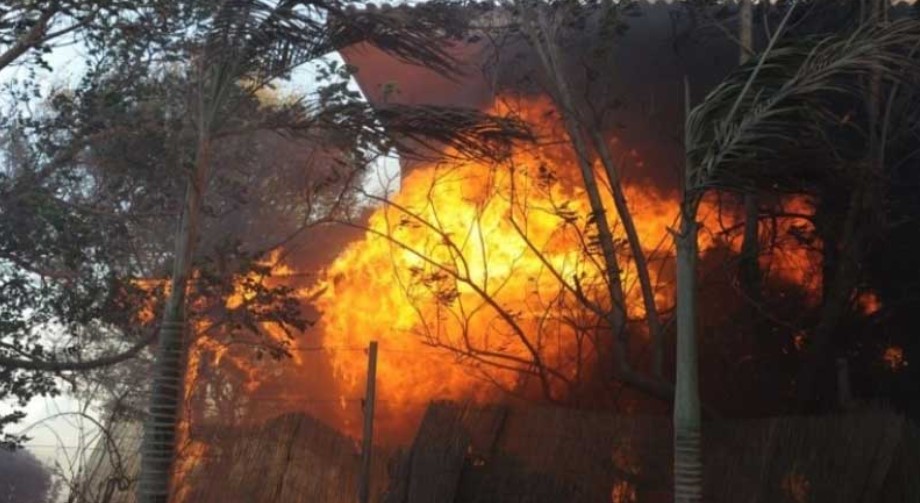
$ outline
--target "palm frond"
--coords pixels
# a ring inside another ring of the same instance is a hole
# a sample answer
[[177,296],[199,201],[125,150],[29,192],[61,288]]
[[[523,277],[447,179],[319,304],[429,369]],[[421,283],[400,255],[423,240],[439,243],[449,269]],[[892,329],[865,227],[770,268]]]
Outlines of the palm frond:
[[[216,85],[229,89],[245,77],[259,84],[281,75],[299,63],[318,57],[334,49],[362,42],[371,44],[409,63],[424,65],[451,77],[458,72],[458,65],[449,52],[450,43],[466,33],[477,13],[476,9],[459,3],[435,1],[413,7],[353,9],[348,0],[226,0],[210,26],[207,49],[211,64],[221,72],[215,79]],[[507,154],[512,141],[532,140],[529,129],[518,119],[493,116],[476,110],[453,107],[391,105],[379,109],[364,103],[347,101],[339,104],[297,105],[266,110],[264,127],[293,134],[311,134],[316,131],[338,130],[345,136],[359,137],[383,150],[396,146],[402,156],[432,157],[448,155],[479,158],[500,158]]]
[[532,142],[536,138],[526,123],[517,117],[493,115],[471,108],[435,106],[394,105],[378,108],[364,102],[350,101],[333,104],[300,100],[260,108],[250,113],[256,115],[258,119],[229,124],[220,134],[225,137],[250,133],[255,130],[272,131],[290,137],[322,139],[348,151],[357,143],[381,155],[395,148],[402,157],[431,160],[449,157],[462,159],[499,160],[506,158],[514,142]]
[[282,76],[298,65],[350,45],[366,42],[406,62],[429,67],[445,75],[453,75],[459,71],[457,63],[448,50],[449,42],[466,32],[474,15],[473,10],[452,3],[430,2],[421,6],[380,9],[354,9],[352,0],[227,0],[221,6],[210,27],[207,42],[207,57],[219,60],[232,69],[231,73],[242,74],[259,81]]
[[920,21],[903,20],[886,25],[859,29],[848,36],[813,37],[774,49],[766,54],[755,74],[756,60],[738,69],[692,110],[687,119],[687,150],[691,184],[702,190],[715,187],[745,190],[760,189],[802,191],[821,178],[834,175],[840,153],[845,150],[829,131],[841,128],[855,129],[865,133],[858,120],[845,115],[864,101],[866,80],[876,75],[887,83],[916,83],[920,78],[920,64],[915,56],[920,42]]
[[311,118],[310,127],[321,130],[336,131],[341,135],[363,139],[362,144],[376,145],[382,152],[394,147],[402,157],[429,160],[447,157],[470,159],[500,160],[506,157],[513,143],[520,141],[533,141],[534,137],[527,124],[515,117],[503,117],[492,115],[473,109],[454,107],[429,106],[390,105],[383,108],[375,108],[368,104],[351,102],[322,110]]
[[403,156],[417,156],[434,151],[442,155],[446,153],[469,158],[499,160],[508,154],[512,143],[518,141],[533,141],[534,137],[528,126],[518,118],[491,115],[474,109],[456,107],[391,105],[377,110],[376,114],[383,126],[397,142]]
[[247,76],[256,80],[281,76],[300,63],[314,59],[334,50],[330,42],[330,33],[323,18],[328,7],[323,2],[303,2],[299,0],[227,0],[221,6],[210,27],[206,44],[206,54],[211,63],[221,63],[232,68],[234,74]]

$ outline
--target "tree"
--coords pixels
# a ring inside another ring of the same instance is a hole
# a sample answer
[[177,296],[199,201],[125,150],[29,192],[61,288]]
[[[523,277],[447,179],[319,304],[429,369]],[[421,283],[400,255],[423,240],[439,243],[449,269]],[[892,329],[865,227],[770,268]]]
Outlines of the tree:
[[[683,199],[680,204],[679,227],[674,234],[677,250],[677,294],[676,329],[677,333],[676,352],[676,386],[673,411],[674,445],[674,503],[691,503],[702,501],[702,423],[698,375],[697,307],[698,241],[699,226],[697,220],[701,194],[696,192],[689,165],[685,169]],[[745,194],[745,231],[741,254],[742,283],[749,295],[757,288],[756,277],[759,273],[757,254],[759,207],[755,194]],[[752,3],[748,0],[742,0],[740,4],[739,33],[739,52],[742,65],[747,61],[752,50]],[[689,111],[690,105],[689,84],[685,82],[685,105]]]
[[[598,45],[609,44],[619,26],[619,8],[579,10],[575,5],[554,7],[526,4],[501,4],[509,20],[504,28],[488,32],[485,37],[508,32],[511,43],[525,42],[539,54],[536,74],[550,91],[552,106],[540,108],[546,117],[559,113],[565,144],[540,146],[540,139],[556,132],[536,130],[538,148],[556,150],[578,167],[574,179],[553,170],[553,158],[516,157],[517,150],[506,160],[475,159],[425,168],[425,181],[417,180],[415,169],[410,176],[414,189],[390,199],[381,199],[383,220],[370,225],[375,238],[392,240],[393,269],[408,301],[416,308],[420,337],[428,344],[450,350],[478,372],[514,393],[533,385],[533,395],[552,401],[572,399],[587,382],[622,383],[659,400],[670,401],[671,386],[659,375],[663,350],[663,329],[655,299],[662,287],[653,283],[647,254],[654,250],[640,240],[613,157],[598,125],[585,110],[590,106],[574,100],[568,79],[555,41],[580,20],[590,23],[590,33],[599,37]],[[463,203],[449,203],[444,197],[458,188],[459,173],[469,173],[468,186],[477,186],[475,211],[467,212]],[[540,307],[526,305],[519,298],[536,287],[515,281],[526,276],[539,276],[546,293],[552,292]],[[528,221],[550,214],[559,227],[552,244],[533,234]],[[579,189],[587,186],[587,195],[534,204],[528,194]],[[649,370],[638,370],[632,360],[646,357],[633,341],[644,331],[653,339]],[[555,262],[547,248],[570,238],[577,264]],[[515,248],[514,257],[495,253],[492,244],[469,239],[507,240],[506,254]],[[560,346],[572,345],[571,362],[559,357]],[[531,109],[523,118],[525,122],[541,123],[539,115]],[[556,329],[565,331],[565,343],[550,342]],[[502,255],[501,265],[486,263],[481,257]],[[623,286],[636,280],[638,294]],[[517,373],[520,381],[510,385],[508,375]],[[492,317],[495,323],[483,327],[482,320]],[[567,179],[554,186],[554,176]],[[504,112],[516,113],[513,103]],[[576,378],[567,374],[575,368]],[[496,46],[510,41],[496,40]]]
[[[602,252],[606,276],[607,293],[611,307],[605,318],[611,332],[613,370],[616,379],[660,399],[669,400],[672,392],[671,386],[662,377],[664,342],[663,326],[659,318],[654,289],[650,278],[646,248],[641,241],[628,205],[618,169],[598,125],[591,122],[576,102],[563,64],[559,46],[560,33],[564,28],[586,22],[585,18],[594,15],[601,34],[616,33],[617,6],[606,6],[607,12],[593,13],[592,9],[582,9],[576,3],[568,8],[552,9],[539,3],[518,2],[509,6],[520,18],[520,32],[538,55],[543,76],[548,83],[548,90],[562,116],[568,138],[577,156],[585,189],[591,205],[591,220],[597,231],[597,242]],[[649,332],[653,341],[652,360],[649,372],[637,371],[628,359],[629,337],[626,331],[626,302],[621,275],[624,266],[617,257],[615,237],[611,230],[610,216],[602,196],[602,188],[609,190],[616,218],[621,223],[636,271]],[[595,172],[594,158],[600,158],[601,174]]]
[[[395,279],[386,295],[400,310],[408,303],[415,320],[415,333],[424,344],[453,353],[466,367],[506,392],[553,402],[570,402],[589,398],[591,385],[597,388],[596,352],[608,335],[601,329],[607,315],[603,302],[605,269],[599,265],[597,249],[590,244],[593,231],[583,197],[572,195],[581,177],[552,164],[563,158],[577,164],[567,146],[539,142],[519,141],[503,159],[452,157],[417,165],[403,177],[397,195],[366,195],[380,205],[366,222],[345,222],[367,230],[369,235],[360,244],[360,261],[345,260],[330,273],[360,276],[383,270],[391,271]],[[523,101],[520,109],[508,99],[494,113],[506,113],[521,117],[538,138],[546,138],[557,124],[538,121],[553,109]]]
[[[186,228],[178,239],[177,283],[186,284],[190,271],[205,272],[195,237],[201,210],[231,209],[230,199],[209,201],[203,188],[191,183],[186,203],[176,194],[185,187],[189,167],[200,186],[212,162],[222,159],[233,137],[263,135],[281,134],[307,141],[326,142],[347,153],[345,167],[357,173],[374,154],[392,148],[394,141],[384,134],[383,123],[407,141],[436,141],[464,149],[493,148],[506,124],[469,111],[441,109],[411,110],[403,106],[372,112],[341,81],[351,69],[331,68],[334,82],[320,90],[315,101],[300,99],[264,107],[253,97],[300,64],[344,44],[368,40],[409,61],[421,61],[447,72],[451,61],[428,37],[455,37],[462,17],[445,15],[444,9],[430,9],[426,18],[407,20],[381,13],[344,11],[345,4],[234,2],[225,5],[133,4],[118,12],[126,17],[99,16],[96,31],[87,31],[87,73],[77,90],[56,90],[47,102],[49,112],[30,115],[24,101],[6,119],[10,125],[8,167],[2,180],[5,239],[3,260],[8,318],[0,351],[0,369],[4,376],[1,399],[17,398],[23,403],[36,393],[54,393],[57,375],[89,375],[142,354],[157,339],[161,350],[169,340],[159,324],[138,314],[157,302],[167,289],[150,289],[146,280],[162,278],[162,267],[174,253],[158,240],[170,229],[169,218],[188,205]],[[315,223],[317,211],[337,211],[353,175],[339,169],[315,183],[297,209],[304,225]],[[220,269],[223,276],[257,266],[259,252],[246,252],[233,258],[244,265]],[[174,288],[168,318],[172,321],[187,303],[185,288]],[[68,348],[63,353],[44,345],[50,331]],[[10,28],[30,27],[37,11],[22,11],[24,22]],[[283,289],[255,286],[272,297],[284,296]],[[3,415],[4,425],[16,421],[21,414]],[[227,240],[225,235],[208,243],[209,250]],[[27,40],[30,52],[42,44]],[[291,306],[280,304],[279,317]],[[274,244],[260,243],[261,252]],[[258,305],[241,306],[258,312]]]
[[[60,148],[54,143],[39,145],[34,143],[27,111],[29,103],[40,91],[36,84],[38,68],[49,69],[46,57],[57,44],[84,43],[90,48],[106,43],[114,31],[130,32],[156,3],[152,2],[56,2],[11,2],[0,11],[0,70],[21,63],[27,69],[26,78],[8,86],[13,111],[2,118],[5,128],[5,165],[0,174],[4,236],[0,254],[0,275],[3,287],[3,325],[0,329],[0,401],[16,400],[22,405],[36,394],[55,393],[53,373],[92,368],[121,361],[137,353],[154,338],[150,335],[119,356],[104,354],[90,361],[77,353],[81,344],[72,344],[67,349],[69,357],[49,351],[48,340],[40,341],[42,331],[47,334],[49,328],[85,326],[92,320],[108,325],[116,316],[101,316],[113,306],[103,307],[121,287],[103,269],[92,270],[90,264],[112,250],[113,240],[102,240],[101,247],[84,250],[89,240],[101,237],[96,226],[101,220],[97,215],[75,211],[54,197],[56,190],[67,191],[74,181],[56,170],[73,160],[80,148]],[[4,446],[16,445],[21,439],[3,432],[3,428],[17,421],[22,414],[15,410],[0,415],[0,429]]]
[[43,59],[54,43],[59,42],[69,36],[85,34],[102,28],[113,19],[122,20],[119,10],[130,9],[139,5],[117,1],[87,2],[62,0],[42,3],[24,2],[5,2],[0,17],[0,43],[3,47],[0,57],[0,71],[28,56],[32,58],[33,63],[48,68],[47,62]]
[[[697,254],[695,233],[696,207],[693,203],[707,190],[776,191],[816,193],[842,175],[850,184],[851,201],[846,221],[855,224],[854,214],[865,208],[865,149],[853,148],[849,136],[842,134],[839,109],[849,110],[865,101],[865,78],[875,75],[892,85],[892,93],[903,83],[915,81],[918,76],[913,43],[920,25],[910,19],[883,26],[863,26],[850,35],[837,35],[794,41],[787,45],[776,45],[790,16],[791,8],[763,53],[730,76],[687,114],[687,177],[678,252],[678,264],[686,264],[679,277],[678,366],[675,417],[675,501],[699,501],[701,494],[699,435],[699,403],[696,390],[695,310],[695,272],[692,266]],[[852,274],[834,277],[833,298],[825,299],[823,310],[839,311],[852,290]],[[825,313],[815,335],[827,336],[827,325],[836,322],[833,313]],[[852,125],[860,134],[868,134],[870,122],[864,116]],[[858,260],[851,250],[846,252],[848,268]]]

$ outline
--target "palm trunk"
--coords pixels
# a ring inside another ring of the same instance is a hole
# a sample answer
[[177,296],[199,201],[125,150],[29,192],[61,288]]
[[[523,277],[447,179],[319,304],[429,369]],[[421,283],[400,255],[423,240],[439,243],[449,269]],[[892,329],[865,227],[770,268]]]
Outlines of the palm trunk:
[[[750,193],[744,196],[744,205],[745,223],[739,265],[739,281],[741,288],[749,302],[759,303],[761,299],[760,290],[761,275],[758,261],[759,255],[759,199],[756,194]],[[749,60],[753,52],[752,29],[752,0],[741,0],[739,7],[739,60],[742,65]],[[763,348],[760,324],[755,321],[754,337],[760,347]],[[749,313],[756,321],[758,315],[756,309],[750,309]]]
[[[674,503],[697,503],[701,501],[702,489],[701,407],[698,382],[698,356],[696,336],[696,269],[698,257],[698,224],[696,220],[699,202],[690,162],[688,157],[685,163],[683,197],[680,207],[680,227],[674,235],[676,244],[676,352],[675,388],[673,414],[674,456]],[[690,97],[689,84],[685,77],[684,89],[685,119],[690,115]],[[689,143],[685,135],[685,148]],[[688,136],[688,126],[683,133]]]
[[175,259],[170,295],[163,317],[153,374],[152,390],[148,414],[145,424],[137,498],[139,503],[168,503],[170,496],[173,463],[176,457],[176,432],[184,390],[184,381],[188,343],[186,335],[186,291],[191,272],[191,266],[200,225],[200,210],[210,165],[208,136],[202,135],[199,139],[194,177],[188,181],[185,208],[176,234],[174,255]]
[[[677,293],[676,316],[677,339],[676,344],[676,379],[673,422],[674,430],[674,503],[696,503],[701,501],[702,487],[701,413],[698,383],[698,357],[696,335],[696,264],[698,256],[696,206],[693,202],[685,200],[681,208],[681,222],[679,231],[676,236],[677,256]],[[692,197],[685,193],[685,198]]]

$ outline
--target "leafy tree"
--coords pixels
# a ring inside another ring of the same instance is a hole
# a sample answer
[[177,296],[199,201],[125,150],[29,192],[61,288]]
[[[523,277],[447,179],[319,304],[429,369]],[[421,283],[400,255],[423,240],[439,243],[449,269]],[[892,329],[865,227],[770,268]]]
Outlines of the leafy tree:
[[[330,67],[326,73],[335,80],[319,92],[315,100],[299,98],[269,102],[257,98],[300,65],[345,44],[367,40],[407,60],[450,72],[452,61],[435,41],[458,35],[463,19],[442,8],[430,9],[427,16],[406,20],[392,14],[349,11],[342,2],[252,2],[143,3],[125,14],[125,20],[87,36],[87,72],[77,89],[55,91],[40,114],[30,113],[24,101],[8,117],[8,168],[3,173],[4,252],[5,318],[0,363],[5,379],[0,399],[18,398],[22,404],[35,393],[56,393],[55,376],[98,375],[99,369],[137,357],[154,340],[160,356],[154,361],[153,411],[144,464],[142,495],[158,501],[166,496],[187,343],[186,322],[194,316],[210,316],[230,292],[227,285],[235,277],[268,276],[259,264],[261,252],[279,243],[268,239],[245,250],[232,243],[242,221],[227,219],[215,226],[214,216],[237,213],[245,193],[240,174],[259,183],[266,192],[282,187],[288,178],[264,174],[272,168],[253,155],[284,135],[293,145],[327,145],[331,169],[298,195],[305,200],[273,209],[289,220],[296,217],[299,226],[315,224],[317,212],[347,211],[347,191],[370,158],[393,147],[392,131],[415,147],[430,141],[451,145],[460,151],[492,150],[516,125],[475,112],[453,109],[393,107],[373,112],[343,84],[350,68]],[[304,326],[284,287],[252,284],[257,301],[223,314],[229,325],[251,327],[266,319],[297,330]],[[161,278],[170,263],[174,272],[168,288],[151,288],[148,280]],[[179,218],[175,246],[162,241]],[[22,416],[16,412],[3,417],[6,425]],[[64,347],[47,347],[51,338],[59,339]],[[273,347],[272,352],[283,356],[284,347]]]

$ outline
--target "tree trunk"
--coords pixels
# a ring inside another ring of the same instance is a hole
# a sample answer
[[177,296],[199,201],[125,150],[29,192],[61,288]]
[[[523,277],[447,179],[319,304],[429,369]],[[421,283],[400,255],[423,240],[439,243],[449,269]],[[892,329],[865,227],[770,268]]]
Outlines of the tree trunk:
[[624,228],[636,268],[646,314],[647,323],[652,341],[652,374],[660,378],[663,374],[664,337],[664,331],[659,318],[647,259],[635,223],[633,219],[611,154],[602,136],[596,129],[592,129],[592,137],[607,175],[616,209]]
[[[760,206],[757,194],[751,193],[744,195],[744,206],[745,224],[740,255],[738,277],[740,286],[748,302],[754,304],[760,303],[762,299],[761,292],[761,273],[759,265],[759,214]],[[739,6],[739,60],[741,64],[747,63],[753,53],[752,0],[741,0]],[[747,312],[753,325],[753,336],[756,347],[760,350],[767,350],[761,325],[759,311],[753,304]]]
[[[521,3],[520,7],[523,14],[522,28],[539,59],[550,85],[550,93],[562,116],[565,128],[578,159],[579,166],[592,212],[592,217],[598,230],[598,239],[604,261],[607,288],[611,303],[610,312],[607,320],[612,332],[613,355],[608,354],[604,346],[600,344],[598,350],[604,363],[612,362],[614,378],[642,392],[669,402],[673,395],[673,387],[655,372],[648,374],[633,369],[629,362],[629,341],[625,331],[627,316],[620,267],[613,235],[602,199],[585,131],[586,127],[579,114],[563,68],[552,25],[544,9]],[[651,292],[651,282],[647,281],[648,300],[651,304],[652,324],[658,321]],[[637,247],[638,240],[636,233],[630,244]],[[619,201],[625,206],[625,197]],[[655,360],[659,359],[661,355],[654,355]]]
[[[834,332],[843,320],[853,293],[858,285],[860,270],[868,235],[874,229],[882,226],[877,217],[883,212],[879,207],[883,204],[882,187],[885,149],[884,126],[889,117],[882,117],[882,84],[880,72],[876,71],[870,76],[867,84],[866,103],[869,142],[866,162],[856,166],[856,176],[851,180],[849,204],[839,237],[836,250],[827,250],[833,243],[825,243],[825,254],[833,259],[833,267],[824,267],[824,294],[820,317],[801,364],[796,381],[797,395],[800,410],[813,410],[823,405],[822,385],[834,380],[821,378],[833,375],[832,363],[837,358],[832,345]],[[869,7],[862,22],[873,26],[886,22],[888,17],[888,2],[884,0],[869,0]]]
[[138,503],[167,503],[170,498],[172,469],[176,456],[176,431],[185,387],[184,382],[187,360],[186,356],[188,345],[186,333],[186,294],[200,223],[200,211],[210,166],[210,142],[203,125],[196,154],[196,166],[194,174],[188,181],[185,207],[175,239],[174,268],[171,280],[170,296],[164,313],[153,371],[153,378],[149,409],[145,422],[137,497]]
[[[676,350],[676,376],[673,423],[674,429],[674,503],[697,503],[701,501],[702,485],[701,412],[698,383],[698,356],[696,336],[696,274],[698,225],[696,221],[696,204],[685,200],[681,207],[681,226],[675,237],[677,249]],[[692,196],[685,194],[685,199]]]
[[856,183],[850,198],[839,239],[835,266],[832,271],[825,270],[825,274],[833,274],[823,278],[827,285],[821,307],[819,320],[809,341],[801,363],[796,381],[797,401],[801,410],[814,410],[819,403],[817,399],[821,398],[819,380],[821,376],[829,377],[833,375],[833,369],[829,364],[834,360],[832,352],[833,335],[846,313],[851,295],[857,285],[864,237],[862,231],[866,225],[861,219],[873,205],[866,202],[865,195],[872,182],[867,180],[861,183]]
[[598,239],[605,264],[608,291],[611,298],[612,324],[615,339],[619,339],[625,327],[625,297],[620,276],[621,271],[616,254],[613,237],[594,171],[589,150],[581,131],[581,126],[576,113],[574,102],[559,60],[552,34],[541,8],[536,13],[530,12],[529,34],[533,40],[533,46],[540,58],[543,67],[553,86],[552,93],[563,117],[564,126],[576,153],[595,224],[598,230]]

